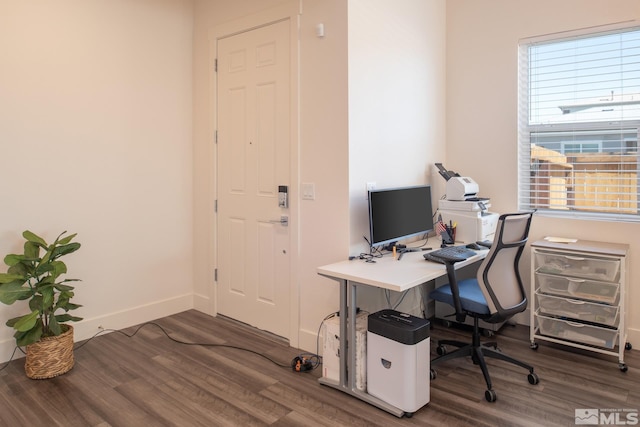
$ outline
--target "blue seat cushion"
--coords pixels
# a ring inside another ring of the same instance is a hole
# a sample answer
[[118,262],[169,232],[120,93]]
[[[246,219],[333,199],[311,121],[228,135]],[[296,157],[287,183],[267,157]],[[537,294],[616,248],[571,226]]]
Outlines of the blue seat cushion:
[[[458,282],[459,291],[462,309],[465,311],[482,315],[486,315],[490,314],[485,298],[475,278],[471,278],[469,279],[465,279]],[[437,288],[429,294],[429,297],[434,300],[454,306],[454,304],[451,287],[447,284]]]

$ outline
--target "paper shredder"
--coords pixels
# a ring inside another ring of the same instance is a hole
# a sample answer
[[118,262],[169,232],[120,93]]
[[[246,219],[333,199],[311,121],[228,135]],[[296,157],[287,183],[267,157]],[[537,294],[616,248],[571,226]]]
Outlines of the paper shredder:
[[367,389],[368,393],[408,413],[413,413],[430,401],[430,324],[428,320],[393,310],[383,310],[369,315],[367,335]]

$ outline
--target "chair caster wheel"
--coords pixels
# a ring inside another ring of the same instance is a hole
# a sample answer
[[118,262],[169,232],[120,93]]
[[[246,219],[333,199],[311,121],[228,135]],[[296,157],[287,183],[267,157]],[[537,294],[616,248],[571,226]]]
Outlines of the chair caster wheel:
[[436,353],[440,356],[446,355],[447,353],[446,347],[443,345],[438,345],[436,349]]
[[495,333],[491,330],[487,329],[482,329],[481,332],[482,336],[485,337],[489,338],[493,336],[494,334]]
[[412,417],[414,413],[412,412],[405,412],[404,415],[406,418],[410,418]]
[[431,380],[435,380],[437,376],[437,372],[434,369],[430,369],[430,378]]
[[632,348],[632,344],[630,342],[626,342],[625,345],[625,350],[631,350]]
[[625,363],[621,363],[619,364],[619,368],[622,372],[626,372],[628,371],[628,367],[627,366]]
[[536,343],[532,343],[531,342],[530,347],[533,350],[537,350],[538,348],[538,344]]
[[497,396],[494,390],[486,390],[485,393],[485,399],[489,402],[494,402],[497,400]]
[[528,374],[528,382],[533,385],[535,385],[539,383],[539,378],[536,373],[532,372]]

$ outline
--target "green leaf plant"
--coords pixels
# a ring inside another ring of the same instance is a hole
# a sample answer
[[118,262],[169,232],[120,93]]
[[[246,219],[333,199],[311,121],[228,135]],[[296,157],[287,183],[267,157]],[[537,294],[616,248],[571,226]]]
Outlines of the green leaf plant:
[[69,312],[82,306],[70,302],[74,294],[74,287],[67,284],[79,279],[62,279],[61,276],[67,273],[67,265],[59,259],[78,250],[81,244],[72,241],[77,234],[65,236],[66,231],[60,234],[52,244],[48,244],[45,240],[27,229],[22,235],[25,239],[23,254],[10,254],[5,256],[4,262],[8,267],[7,273],[0,273],[0,302],[9,305],[22,300],[28,300],[29,313],[6,321],[6,325],[15,329],[14,337],[18,346],[25,346],[37,342],[44,337],[60,335],[68,329],[64,322],[78,321],[83,319],[70,315]]

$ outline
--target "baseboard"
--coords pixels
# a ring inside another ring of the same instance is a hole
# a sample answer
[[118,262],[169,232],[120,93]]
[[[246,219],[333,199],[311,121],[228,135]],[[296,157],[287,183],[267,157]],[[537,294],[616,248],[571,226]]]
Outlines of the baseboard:
[[633,349],[635,349],[640,350],[640,329],[635,329],[629,328],[628,331],[627,337],[627,341],[631,344]]
[[[317,349],[317,331],[299,330],[299,348],[304,351],[315,354],[317,354],[317,352],[322,353],[322,348]],[[322,346],[322,342],[320,340],[319,345]]]
[[[122,329],[195,308],[194,307],[194,294],[186,294],[180,296],[143,305],[100,316],[90,318],[86,318],[79,322],[73,323],[74,329],[74,340],[77,342],[90,338],[103,329]],[[0,341],[0,360],[3,362],[10,360],[15,348],[15,342],[13,338]],[[12,359],[24,357],[24,354],[18,349]]]
[[214,311],[211,305],[212,301],[208,296],[200,294],[194,294],[193,296],[194,304],[193,308],[196,310],[209,315],[214,315]]

